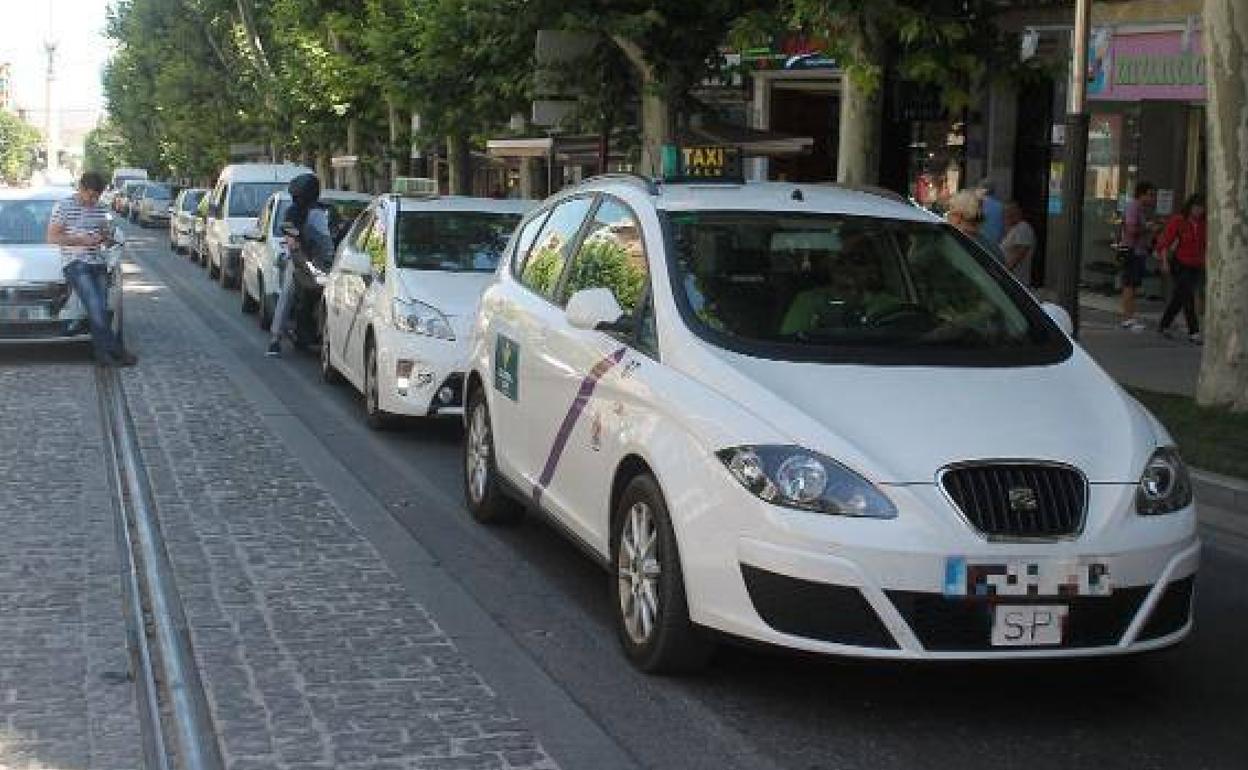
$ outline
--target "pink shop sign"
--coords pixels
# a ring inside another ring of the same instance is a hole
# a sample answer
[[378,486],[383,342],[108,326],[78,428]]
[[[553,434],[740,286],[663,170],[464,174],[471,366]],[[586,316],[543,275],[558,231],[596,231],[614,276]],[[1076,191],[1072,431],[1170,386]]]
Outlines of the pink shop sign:
[[1200,32],[1191,32],[1185,47],[1184,32],[1172,31],[1113,35],[1107,30],[1096,30],[1089,47],[1088,96],[1092,99],[1112,101],[1161,100],[1202,101],[1206,98],[1206,67]]

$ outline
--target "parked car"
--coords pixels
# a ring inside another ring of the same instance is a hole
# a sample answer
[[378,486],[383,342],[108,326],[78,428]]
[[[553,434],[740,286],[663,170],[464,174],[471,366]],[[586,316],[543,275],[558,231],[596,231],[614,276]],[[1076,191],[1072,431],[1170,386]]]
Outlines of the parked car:
[[120,190],[127,181],[146,181],[150,178],[146,169],[129,167],[121,167],[113,170],[109,186],[111,189]]
[[[0,189],[0,343],[17,342],[51,342],[89,340],[90,335],[85,308],[72,292],[63,274],[59,247],[45,242],[48,221],[56,203],[67,197],[64,189]],[[120,336],[122,332],[121,258],[125,233],[118,228],[114,233],[115,245],[106,252],[109,268],[109,309],[114,330]]]
[[201,199],[195,210],[192,222],[191,258],[203,267],[207,268],[206,238],[207,214],[211,196],[211,189]]
[[125,219],[132,219],[132,211],[134,200],[146,183],[146,180],[127,180],[122,186],[113,201],[114,212]]
[[505,245],[520,217],[535,204],[531,201],[448,197],[412,198],[389,195],[379,197],[359,218],[341,245],[325,286],[322,306],[321,361],[323,376],[330,382],[342,376],[364,395],[368,425],[381,428],[395,415],[427,416],[459,413],[462,409],[462,378],[469,334],[480,294],[490,280]]
[[[645,672],[681,671],[702,665],[720,635],[817,653],[897,659],[987,659],[1097,656],[1141,652],[1175,644],[1187,636],[1200,549],[1191,481],[1169,433],[1070,339],[1070,318],[1056,305],[1041,305],[986,250],[931,214],[886,195],[832,186],[785,183],[657,185],[647,179],[591,178],[553,197],[521,224],[473,323],[466,389],[465,495],[469,511],[482,522],[512,521],[526,508],[544,512],[609,568],[613,625],[626,657]],[[713,167],[719,151],[685,150],[696,176]]]
[[176,253],[191,253],[194,240],[195,213],[201,201],[208,191],[204,188],[187,188],[179,192],[173,203],[169,224],[170,248]]
[[209,277],[220,280],[222,287],[236,288],[240,276],[241,254],[244,242],[243,233],[254,224],[270,194],[284,189],[291,179],[301,174],[314,172],[304,166],[289,164],[237,164],[227,166],[222,170],[208,200],[204,242]]
[[[278,268],[279,258],[285,258],[285,246],[281,228],[292,201],[288,192],[273,193],[266,203],[254,227],[244,233],[241,280],[242,308],[244,312],[257,312],[259,325],[266,330],[270,327],[280,288]],[[337,234],[335,242],[339,241],[360,213],[367,208],[373,198],[370,194],[336,190],[323,190],[319,201],[329,209],[331,230]],[[304,299],[315,308],[319,296]]]
[[157,226],[162,223],[168,223],[171,217],[170,210],[173,198],[173,190],[168,184],[157,182],[147,182],[137,196],[137,205],[135,209],[134,219],[142,228]]

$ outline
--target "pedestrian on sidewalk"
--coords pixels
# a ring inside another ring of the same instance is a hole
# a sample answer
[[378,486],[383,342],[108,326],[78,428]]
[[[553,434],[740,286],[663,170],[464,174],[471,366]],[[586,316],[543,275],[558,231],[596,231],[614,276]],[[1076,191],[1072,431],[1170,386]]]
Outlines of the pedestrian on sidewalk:
[[98,203],[106,181],[100,173],[89,171],[82,175],[74,195],[57,203],[50,217],[46,235],[47,242],[60,246],[62,270],[67,282],[87,311],[95,362],[102,366],[133,366],[138,359],[123,348],[122,342],[112,330],[108,314],[108,267],[102,249],[113,245],[107,210]]
[[983,221],[982,202],[977,192],[970,190],[962,190],[949,197],[946,220],[961,232],[978,243],[991,255],[999,261],[1004,261],[999,244],[984,237],[981,227]]
[[271,357],[281,356],[281,338],[286,329],[297,298],[302,289],[300,276],[311,273],[305,265],[310,264],[322,271],[332,260],[333,244],[327,209],[319,203],[321,187],[318,176],[309,173],[300,175],[291,180],[287,188],[292,200],[282,225],[286,249],[286,257],[279,266],[281,288],[270,329],[270,340],[266,354]]
[[1000,243],[1005,234],[1006,228],[1003,202],[995,197],[994,183],[988,178],[983,178],[975,190],[981,202],[982,221],[980,227],[981,233],[985,239],[994,244]]
[[1000,244],[1000,248],[1005,258],[1004,266],[1025,286],[1031,286],[1031,264],[1036,244],[1036,235],[1031,225],[1024,219],[1021,207],[1017,201],[1010,201],[1005,205],[1004,216],[1007,232]]
[[1120,241],[1124,254],[1121,277],[1121,328],[1138,333],[1145,328],[1145,324],[1136,317],[1136,292],[1142,285],[1147,266],[1147,259],[1152,250],[1152,243],[1155,229],[1150,220],[1157,198],[1156,185],[1147,181],[1141,181],[1136,185],[1132,200],[1128,202],[1124,213],[1122,233]]
[[1188,198],[1180,212],[1169,219],[1163,232],[1157,241],[1156,248],[1162,270],[1171,276],[1172,292],[1157,329],[1164,336],[1170,337],[1170,325],[1180,310],[1184,313],[1190,341],[1199,345],[1202,341],[1196,304],[1196,296],[1204,279],[1206,240],[1206,212],[1203,194],[1194,194]]

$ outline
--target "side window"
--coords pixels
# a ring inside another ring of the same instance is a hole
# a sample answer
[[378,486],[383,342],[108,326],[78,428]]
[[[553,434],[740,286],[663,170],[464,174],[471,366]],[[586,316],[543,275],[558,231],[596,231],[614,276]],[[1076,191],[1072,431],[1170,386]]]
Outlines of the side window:
[[572,242],[576,237],[592,202],[590,197],[582,197],[565,201],[556,206],[537,236],[530,253],[522,266],[519,279],[522,284],[552,301],[556,300],[555,294]]
[[372,226],[374,215],[373,210],[369,210],[360,216],[355,225],[353,230],[349,235],[348,246],[357,251],[364,251],[364,242]]
[[521,227],[516,243],[512,258],[512,266],[513,274],[520,277],[527,257],[540,229],[549,215],[550,211],[543,211],[538,213]]
[[225,202],[228,196],[229,187],[228,183],[222,183],[217,188],[213,203],[218,208],[218,216],[222,218],[228,217],[228,212],[225,208]]
[[258,224],[258,230],[262,237],[266,238],[270,230],[269,226],[271,219],[271,215],[274,203],[273,201],[268,201],[261,212]]
[[386,270],[386,242],[385,211],[379,210],[362,238],[362,250],[368,254],[373,267],[374,274],[383,278]]
[[630,209],[617,199],[606,197],[595,213],[573,262],[562,298],[564,302],[573,293],[582,289],[605,287],[613,292],[626,314],[634,315],[647,290],[649,274],[639,221]]

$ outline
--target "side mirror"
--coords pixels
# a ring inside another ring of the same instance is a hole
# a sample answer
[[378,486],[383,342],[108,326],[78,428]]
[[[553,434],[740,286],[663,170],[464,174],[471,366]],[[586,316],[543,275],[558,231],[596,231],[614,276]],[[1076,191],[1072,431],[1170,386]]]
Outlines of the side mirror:
[[1044,302],[1042,307],[1046,313],[1066,335],[1071,336],[1074,332],[1074,326],[1070,314],[1061,306],[1051,302]]
[[171,205],[166,208],[166,212],[172,216],[175,212],[175,208]]
[[345,273],[362,276],[371,276],[373,272],[373,266],[369,255],[366,253],[349,249],[344,249],[338,265],[339,270]]
[[243,234],[244,239],[251,241],[259,241],[263,240],[263,235],[257,228],[253,227],[246,230]]
[[565,311],[566,318],[571,326],[579,329],[609,331],[623,331],[626,327],[620,323],[624,312],[613,292],[606,288],[591,288],[577,291],[569,298]]

